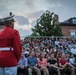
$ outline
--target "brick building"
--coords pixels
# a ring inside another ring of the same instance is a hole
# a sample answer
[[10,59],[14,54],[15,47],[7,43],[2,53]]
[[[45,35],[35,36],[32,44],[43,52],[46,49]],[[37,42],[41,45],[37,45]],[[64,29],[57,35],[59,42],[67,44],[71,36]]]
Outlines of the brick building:
[[62,30],[62,34],[66,36],[76,36],[76,17],[72,17],[74,18],[71,18],[61,23],[60,23]]
[[57,14],[56,15],[55,13],[54,18],[56,22],[56,25],[58,22],[60,26],[61,24],[62,34],[65,36],[76,36],[76,17],[71,18],[63,22],[59,22],[59,18]]

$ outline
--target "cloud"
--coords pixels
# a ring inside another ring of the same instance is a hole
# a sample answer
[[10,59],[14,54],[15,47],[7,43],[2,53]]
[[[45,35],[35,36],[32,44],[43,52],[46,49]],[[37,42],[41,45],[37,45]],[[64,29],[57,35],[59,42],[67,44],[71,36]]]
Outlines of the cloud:
[[29,21],[28,18],[27,18],[23,16],[15,16],[15,18],[19,25],[29,25]]
[[19,36],[24,37],[30,35],[31,35],[31,30],[27,30],[19,29],[19,33],[22,35]]
[[31,28],[33,27],[29,24],[30,25],[22,25],[22,26],[17,24],[16,22],[15,24],[15,29],[16,29],[20,32],[20,36],[24,36],[28,35],[32,33]]
[[32,27],[34,27],[36,24],[36,20],[35,20],[31,22]]
[[24,2],[27,6],[28,7],[30,8],[34,7],[34,1],[36,0],[24,0]]
[[[38,11],[43,10],[47,10],[49,7],[54,8],[52,7],[57,7],[55,3],[53,2],[51,1],[53,0],[0,0],[0,6],[1,10],[3,10],[8,9],[8,10],[13,12],[16,13],[20,12],[20,10],[23,14],[23,12],[27,13],[31,12],[29,13]],[[56,0],[54,1],[58,2]],[[3,6],[4,9],[2,9]],[[49,1],[51,2],[48,2]]]
[[33,21],[38,19],[45,11],[44,10],[41,10],[31,13],[30,12],[28,16],[29,20]]
[[29,30],[33,27],[30,25],[18,25],[16,22],[15,25],[15,29],[19,29],[17,30],[21,29],[25,30]]

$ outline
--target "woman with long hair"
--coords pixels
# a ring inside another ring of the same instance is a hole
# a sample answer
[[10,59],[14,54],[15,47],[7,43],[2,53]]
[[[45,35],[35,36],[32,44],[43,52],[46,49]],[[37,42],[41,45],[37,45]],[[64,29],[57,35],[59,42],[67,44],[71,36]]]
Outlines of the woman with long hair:
[[45,57],[45,54],[43,53],[41,53],[38,59],[38,66],[41,70],[42,72],[43,70],[43,75],[49,75],[49,72],[47,68],[48,65],[47,60]]

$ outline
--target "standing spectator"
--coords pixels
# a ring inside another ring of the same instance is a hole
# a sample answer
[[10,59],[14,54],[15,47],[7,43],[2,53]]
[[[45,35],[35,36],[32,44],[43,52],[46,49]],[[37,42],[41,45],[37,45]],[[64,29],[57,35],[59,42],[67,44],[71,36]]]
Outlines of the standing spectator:
[[20,36],[18,31],[14,29],[14,21],[13,16],[11,16],[9,17],[3,18],[4,22],[6,26],[0,33],[0,75],[17,75],[17,64],[19,60],[21,55],[21,49],[22,51],[21,46]]

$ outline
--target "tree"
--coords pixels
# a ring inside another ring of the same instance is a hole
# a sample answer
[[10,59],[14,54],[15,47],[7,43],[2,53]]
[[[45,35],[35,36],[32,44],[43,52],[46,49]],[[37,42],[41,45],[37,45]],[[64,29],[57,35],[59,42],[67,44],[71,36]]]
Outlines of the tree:
[[54,16],[54,13],[49,12],[51,11],[47,11],[41,15],[39,19],[37,19],[37,23],[34,27],[33,29],[32,27],[32,30],[33,34],[32,32],[33,36],[35,33],[35,35],[44,36],[58,36],[62,35],[61,28],[59,24],[55,24],[55,20],[53,16]]

